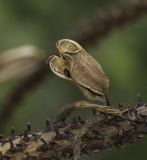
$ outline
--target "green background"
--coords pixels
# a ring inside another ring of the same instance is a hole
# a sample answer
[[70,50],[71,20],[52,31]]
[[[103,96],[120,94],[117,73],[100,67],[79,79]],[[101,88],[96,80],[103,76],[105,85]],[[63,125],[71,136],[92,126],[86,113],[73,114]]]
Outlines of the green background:
[[[81,24],[100,10],[101,10],[107,6],[115,5],[119,1],[97,0],[76,0],[72,1],[68,0],[41,0],[43,1],[35,0],[15,0],[11,1],[7,0],[0,0],[0,50],[1,52],[6,50],[24,45],[31,44],[47,50],[48,51],[55,49],[55,42],[60,39],[65,38],[69,38],[68,36]],[[111,33],[94,46],[87,49],[97,60],[103,67],[110,79],[110,99],[112,104],[117,106],[120,103],[134,105],[137,101],[137,94],[139,93],[143,96],[144,102],[147,98],[147,87],[146,83],[147,75],[146,73],[147,67],[146,59],[147,61],[147,44],[146,46],[147,38],[147,15],[145,15],[136,21],[128,24],[122,28],[118,28]],[[52,120],[54,119],[57,112],[61,107],[73,101],[80,100],[84,100],[85,98],[77,87],[65,80],[59,78],[52,74],[52,76],[48,76],[48,79],[42,83],[33,90],[27,94],[23,100],[16,109],[14,114],[10,117],[8,123],[6,123],[3,133],[7,135],[11,128],[11,126],[15,126],[17,132],[20,132],[25,126],[28,121],[31,122],[33,129],[40,129],[44,127],[44,120],[47,116]],[[105,151],[96,156],[86,157],[82,157],[81,160],[106,160],[117,159],[136,160],[140,159],[145,160],[147,159],[147,154],[146,149],[147,145],[146,138],[145,138],[132,145],[128,146],[121,150],[115,149],[111,151]],[[20,79],[13,79],[13,80],[0,84],[0,103],[2,104],[8,93],[21,83]]]

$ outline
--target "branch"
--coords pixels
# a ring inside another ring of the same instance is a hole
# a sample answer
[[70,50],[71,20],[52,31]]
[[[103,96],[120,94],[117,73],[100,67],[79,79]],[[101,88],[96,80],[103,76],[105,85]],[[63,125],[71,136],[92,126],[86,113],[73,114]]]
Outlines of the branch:
[[[84,45],[88,47],[93,44],[98,40],[105,36],[113,30],[114,28],[123,26],[124,24],[128,24],[133,21],[141,17],[147,10],[147,1],[145,0],[133,0],[129,3],[124,3],[119,7],[113,7],[108,10],[104,10],[101,14],[96,15],[92,18],[91,18],[86,22],[77,30],[74,33],[71,37],[71,39],[73,39],[80,43],[80,44]],[[2,129],[6,122],[13,113],[17,105],[18,108],[18,103],[19,103],[24,99],[25,95],[31,91],[34,88],[40,84],[45,80],[47,80],[46,76],[47,77],[49,73],[45,66],[41,65],[37,72],[29,76],[19,84],[18,85],[15,89],[11,91],[5,99],[3,104],[1,106],[3,109],[0,114],[0,123],[1,129]]]
[[[46,159],[55,159],[53,160],[69,159],[73,157],[73,153],[74,147],[73,143],[75,140],[75,136],[86,126],[88,126],[86,131],[81,137],[81,141],[80,145],[81,155],[87,155],[98,154],[99,152],[114,148],[121,148],[125,145],[135,143],[139,139],[144,137],[147,133],[147,105],[143,104],[141,105],[137,105],[123,112],[122,113],[123,117],[112,114],[111,113],[106,116],[102,111],[98,117],[98,115],[88,120],[84,120],[80,117],[74,118],[72,122],[66,123],[61,120],[57,119],[56,123],[52,124],[53,126],[52,128],[47,119],[46,129],[38,132],[32,132],[29,124],[22,135],[15,135],[14,129],[12,133],[6,140],[1,137],[1,141],[2,145],[0,147],[1,155],[1,159],[11,159],[15,160],[26,159],[32,160],[39,159],[41,160]],[[88,104],[91,106],[90,108],[85,107],[90,110],[93,105],[94,107],[96,106],[86,102],[77,102],[67,105],[73,110],[74,108],[78,108],[81,103],[84,108],[84,104]]]
[[93,45],[98,41],[99,41],[104,37],[105,37],[115,29],[119,27],[119,28],[131,23],[132,22],[133,22],[144,15],[147,11],[147,1],[145,0],[131,0],[127,1],[127,0],[126,1],[120,4],[120,6],[112,7],[102,11],[98,14],[97,14],[90,18],[87,22],[83,23],[75,33],[73,36],[73,39],[85,46]]
[[13,114],[14,110],[15,109],[17,108],[19,103],[27,93],[33,89],[35,87],[49,75],[47,74],[45,74],[50,72],[50,70],[46,68],[47,67],[43,64],[41,64],[39,70],[34,73],[28,77],[27,77],[13,90],[6,96],[6,99],[5,99],[3,104],[1,105],[2,109],[0,113],[0,126],[1,130],[2,128],[9,117]]

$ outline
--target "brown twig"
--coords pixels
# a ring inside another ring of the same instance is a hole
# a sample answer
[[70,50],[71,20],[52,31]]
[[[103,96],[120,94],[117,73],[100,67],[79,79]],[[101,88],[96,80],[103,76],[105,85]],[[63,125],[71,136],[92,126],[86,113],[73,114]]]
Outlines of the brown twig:
[[[1,159],[7,159],[5,160],[11,159],[15,160],[26,159],[34,160],[39,159],[52,159],[57,160],[66,159],[70,159],[73,155],[74,146],[73,143],[78,132],[82,130],[86,126],[88,126],[88,130],[82,135],[81,140],[80,151],[81,149],[81,155],[87,155],[98,154],[99,152],[114,148],[121,148],[125,145],[135,143],[139,139],[144,137],[147,133],[147,105],[142,105],[140,106],[135,106],[129,109],[123,113],[123,118],[115,115],[111,115],[105,116],[102,113],[100,116],[96,116],[91,119],[86,121],[81,118],[74,118],[73,122],[66,123],[62,123],[62,121],[58,121],[55,126],[53,130],[47,127],[46,129],[38,132],[33,133],[31,130],[25,129],[24,133],[20,135],[11,135],[6,139],[2,139],[0,140],[2,144],[0,147]],[[100,120],[99,123],[96,123],[98,119]],[[74,107],[77,103],[76,104],[72,103]]]
[[14,108],[18,107],[19,102],[23,99],[24,96],[38,84],[45,79],[48,74],[50,70],[43,64],[41,64],[40,68],[34,73],[28,77],[27,77],[13,90],[9,93],[4,101],[5,102],[1,105],[2,109],[0,113],[0,126],[2,132],[2,128],[7,120],[12,114],[14,112]]
[[[133,0],[128,5],[128,2],[120,6],[122,7],[113,7],[108,10],[103,12],[100,14],[96,15],[92,18],[91,18],[77,30],[75,32],[71,37],[71,39],[73,39],[80,43],[81,45],[88,46],[92,45],[95,42],[105,36],[113,30],[114,28],[123,26],[124,24],[128,24],[133,21],[140,17],[141,17],[141,15],[147,11],[147,1],[145,0]],[[24,98],[27,93],[38,85],[44,80],[47,80],[47,75],[49,75],[49,71],[47,70],[45,66],[41,66],[36,73],[35,73],[31,75],[25,79],[12,91],[11,91],[5,99],[3,104],[0,106],[3,108],[0,114],[0,128],[2,129],[6,121],[7,121],[14,111],[14,109],[18,104]]]
[[139,18],[147,12],[147,1],[145,0],[127,0],[124,2],[123,0],[123,3],[118,6],[109,8],[100,12],[99,14],[95,15],[86,22],[82,24],[81,25],[75,33],[74,32],[73,39],[75,40],[81,44],[85,46],[94,45],[97,41],[103,39],[101,38],[105,37],[115,29],[119,27],[119,28],[127,24],[130,24],[130,22],[133,22]]

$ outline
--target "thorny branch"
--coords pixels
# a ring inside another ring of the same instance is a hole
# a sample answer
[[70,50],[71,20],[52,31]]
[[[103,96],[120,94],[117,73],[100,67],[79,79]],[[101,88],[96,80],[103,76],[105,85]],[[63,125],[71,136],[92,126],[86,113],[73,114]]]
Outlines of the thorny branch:
[[[147,104],[140,104],[142,105],[137,105],[122,112],[122,117],[115,115],[109,114],[106,116],[101,112],[101,114],[94,117],[88,120],[84,120],[80,117],[74,118],[72,122],[66,123],[63,119],[59,117],[59,115],[65,115],[66,118],[68,113],[66,109],[62,110],[59,114],[56,122],[51,125],[47,119],[46,127],[44,130],[37,132],[32,132],[30,124],[27,125],[27,127],[23,133],[17,136],[13,128],[11,132],[11,136],[6,139],[1,138],[1,144],[0,149],[1,153],[0,155],[1,159],[10,160],[10,159],[15,160],[28,160],[44,159],[48,160],[52,159],[56,160],[67,159],[72,159],[73,155],[74,145],[73,145],[76,136],[83,128],[87,128],[85,133],[81,135],[80,152],[81,155],[90,155],[99,153],[99,152],[114,148],[120,148],[125,145],[135,143],[139,139],[144,137],[147,133]],[[80,106],[81,103],[84,110],[84,104],[89,105],[87,104],[93,105],[87,102],[76,102],[69,105],[71,113],[74,108],[76,108],[72,106]],[[91,110],[91,107],[87,108]]]
[[2,127],[4,124],[6,120],[10,117],[14,110],[14,108],[18,107],[18,104],[27,93],[35,87],[35,86],[46,78],[47,74],[44,74],[48,72],[49,74],[49,71],[44,64],[41,64],[41,65],[38,71],[37,71],[30,76],[25,78],[18,86],[7,95],[6,99],[2,105],[1,104],[2,109],[0,113],[0,125],[1,127],[0,127],[2,130]]
[[127,1],[121,1],[124,3],[120,3],[120,6],[110,7],[108,9],[104,10],[90,18],[87,22],[83,23],[75,33],[73,36],[73,39],[78,42],[84,46],[88,46],[93,45],[99,40],[99,41],[110,33],[115,29],[119,27],[121,27],[132,22],[136,20],[142,16],[147,12],[147,1],[145,0],[131,0]]
[[[129,4],[128,0],[127,3],[123,3],[120,7],[113,7],[108,9],[110,10],[104,10],[101,14],[97,14],[91,18],[86,22],[78,29],[77,29],[71,37],[67,37],[75,40],[84,46],[84,45],[88,47],[89,46],[93,44],[98,40],[105,36],[113,30],[114,28],[123,26],[124,24],[128,24],[133,21],[142,16],[147,10],[147,1],[145,0],[131,0]],[[1,129],[3,128],[4,124],[7,120],[13,113],[14,109],[18,104],[24,98],[26,94],[45,80],[47,80],[47,78],[46,78],[49,73],[45,66],[41,65],[37,72],[31,75],[20,83],[15,89],[8,94],[5,99],[3,104],[1,106],[2,110],[0,116],[0,123]]]

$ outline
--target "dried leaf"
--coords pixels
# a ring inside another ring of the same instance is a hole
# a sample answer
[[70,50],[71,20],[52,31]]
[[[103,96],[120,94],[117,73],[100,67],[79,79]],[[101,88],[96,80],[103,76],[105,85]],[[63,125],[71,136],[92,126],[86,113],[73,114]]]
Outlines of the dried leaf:
[[53,72],[58,76],[65,79],[70,80],[72,80],[70,76],[70,67],[68,63],[63,59],[59,57],[55,56],[51,56],[50,59],[50,67]]
[[[68,68],[67,70],[70,72],[70,80],[72,79],[75,84],[78,85],[88,99],[92,100],[93,99],[103,99],[103,97],[107,96],[109,87],[109,80],[105,73],[104,72],[100,64],[89,54],[76,42],[72,40],[66,39],[61,39],[63,40],[59,40],[56,45],[60,53],[60,59],[63,59],[59,62],[64,61],[64,63],[62,62],[64,64],[54,63],[54,65],[51,60],[50,65],[51,67],[51,63],[52,63],[52,67],[51,68],[55,74],[63,78],[68,79],[66,75],[64,74],[63,69],[64,68]],[[53,68],[58,68],[58,72],[60,69],[60,74],[55,73],[55,72]],[[65,62],[68,64],[69,68],[67,67],[66,67]]]

